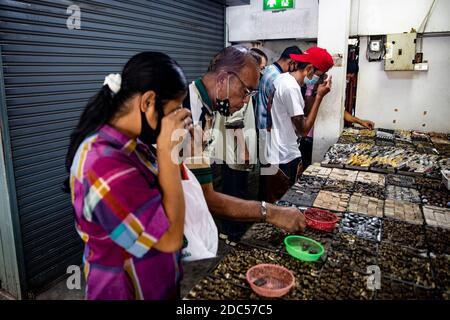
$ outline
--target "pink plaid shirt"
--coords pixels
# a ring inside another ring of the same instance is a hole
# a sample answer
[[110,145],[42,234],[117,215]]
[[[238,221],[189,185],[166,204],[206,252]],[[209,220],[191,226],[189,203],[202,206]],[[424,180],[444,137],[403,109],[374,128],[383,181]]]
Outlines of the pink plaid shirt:
[[146,145],[135,139],[131,139],[111,126],[105,124],[96,134],[87,138],[79,147],[71,168],[71,182],[72,200],[75,211],[76,227],[85,244],[84,263],[87,283],[86,292],[87,299],[159,299],[176,298],[181,276],[180,253],[162,253],[152,247],[169,228],[169,222],[162,205],[160,192],[157,186],[157,169],[156,158]]

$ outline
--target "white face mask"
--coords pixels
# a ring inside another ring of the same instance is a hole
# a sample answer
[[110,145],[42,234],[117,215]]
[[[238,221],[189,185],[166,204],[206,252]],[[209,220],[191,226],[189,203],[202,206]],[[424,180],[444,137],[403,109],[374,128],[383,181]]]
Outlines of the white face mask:
[[308,86],[310,86],[314,85],[319,81],[320,77],[314,74],[312,79],[310,79],[306,76],[304,79],[304,84]]

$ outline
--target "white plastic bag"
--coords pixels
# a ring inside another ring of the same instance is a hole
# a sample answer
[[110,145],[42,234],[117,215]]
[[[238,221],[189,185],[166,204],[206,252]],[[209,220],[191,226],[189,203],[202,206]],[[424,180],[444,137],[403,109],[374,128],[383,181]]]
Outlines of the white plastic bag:
[[192,172],[185,167],[186,172],[189,179],[182,182],[185,200],[185,205],[186,209],[185,213],[184,234],[188,245],[182,248],[182,259],[185,261],[192,261],[216,257],[218,246],[218,233],[217,228],[209,210],[200,184]]

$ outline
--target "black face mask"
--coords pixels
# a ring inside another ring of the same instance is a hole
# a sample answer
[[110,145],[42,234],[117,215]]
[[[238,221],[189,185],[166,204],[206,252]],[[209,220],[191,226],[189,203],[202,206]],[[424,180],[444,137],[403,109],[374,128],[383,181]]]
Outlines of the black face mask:
[[144,143],[150,147],[154,144],[155,144],[158,136],[159,136],[161,129],[161,121],[159,115],[156,129],[152,129],[147,120],[145,113],[141,111],[141,134],[139,135],[139,139]]
[[[227,97],[224,99],[222,99],[216,98],[216,110],[222,115],[227,117],[231,115],[230,110],[229,91],[229,78],[228,76],[227,83]],[[218,91],[217,89],[216,96],[217,98],[218,96]]]
[[216,109],[221,115],[226,116],[230,116],[230,103],[229,98],[221,99],[217,99],[216,97]]

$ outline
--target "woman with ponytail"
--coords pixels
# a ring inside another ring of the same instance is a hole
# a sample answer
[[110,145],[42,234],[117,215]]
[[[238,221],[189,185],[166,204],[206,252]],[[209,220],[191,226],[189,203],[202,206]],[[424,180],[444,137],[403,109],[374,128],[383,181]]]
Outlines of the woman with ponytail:
[[[87,283],[86,299],[169,299],[178,297],[181,269],[179,252],[183,242],[183,231],[185,206],[180,165],[171,160],[171,152],[178,142],[171,139],[174,130],[184,130],[186,135],[192,126],[190,112],[180,107],[187,91],[187,83],[184,75],[178,64],[164,53],[146,52],[135,55],[127,62],[121,74],[108,75],[101,89],[88,103],[72,135],[65,165],[70,175],[66,183],[66,190],[71,192],[75,212],[76,228],[85,243],[84,268]],[[156,143],[157,150],[149,147]]]

